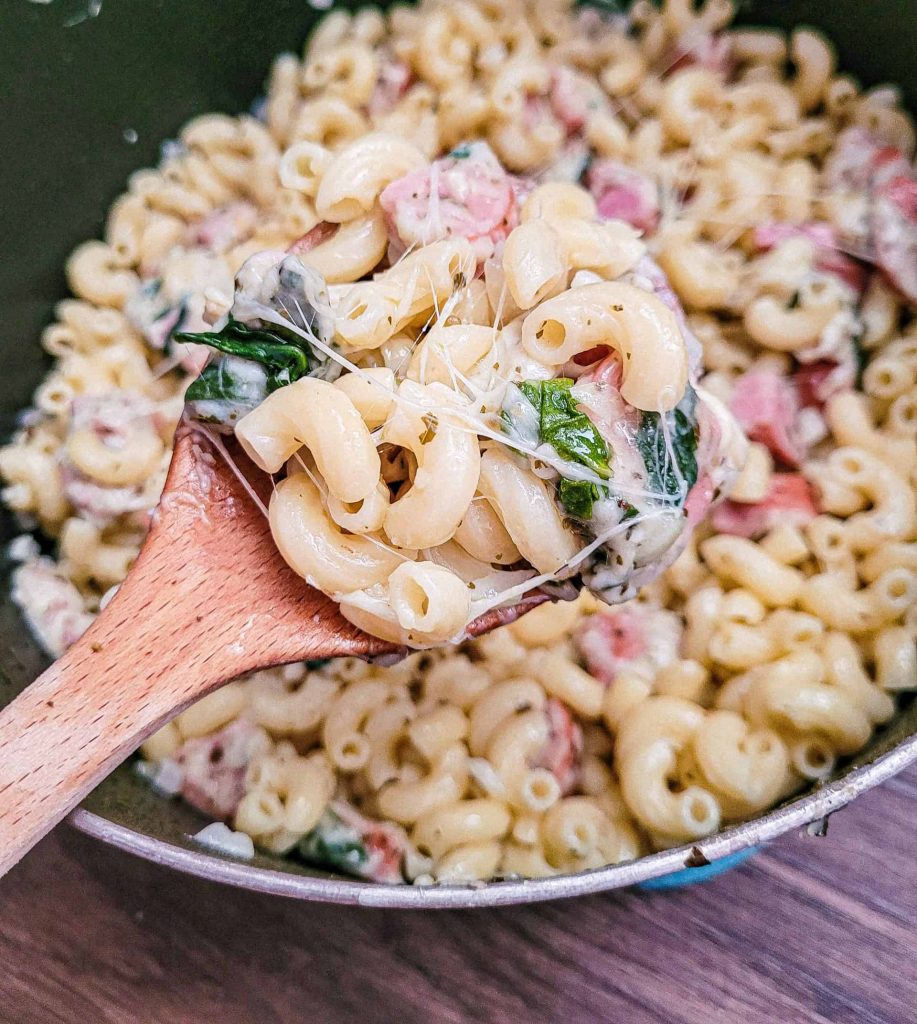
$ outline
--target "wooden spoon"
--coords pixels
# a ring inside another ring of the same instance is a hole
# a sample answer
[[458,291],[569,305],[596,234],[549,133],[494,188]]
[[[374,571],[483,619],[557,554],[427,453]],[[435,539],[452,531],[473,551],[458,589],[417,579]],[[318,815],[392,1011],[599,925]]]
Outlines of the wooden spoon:
[[[335,603],[299,578],[283,561],[273,541],[267,521],[251,493],[252,488],[265,503],[270,495],[271,479],[258,472],[231,441],[232,462],[220,456],[206,435],[185,425],[179,430],[165,489],[146,543],[123,585],[86,633],[0,714],[0,877],[148,736],[183,709],[230,679],[252,670],[302,660],[346,656],[398,655],[406,650],[361,632],[339,614]],[[537,593],[512,609],[493,610],[473,623],[468,631],[476,635],[508,621],[546,599]]]

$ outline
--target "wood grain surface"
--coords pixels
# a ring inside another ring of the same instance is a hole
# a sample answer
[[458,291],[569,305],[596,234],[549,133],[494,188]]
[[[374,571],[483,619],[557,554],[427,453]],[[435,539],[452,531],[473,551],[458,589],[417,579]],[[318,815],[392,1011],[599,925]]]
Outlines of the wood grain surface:
[[369,910],[297,903],[230,889],[162,869],[97,844],[62,825],[0,884],[0,1022],[19,1024],[473,1024],[910,1024],[917,1008],[917,876],[914,821],[917,808],[917,770],[911,770],[831,817],[827,837],[789,834],[749,862],[714,881],[675,892],[627,892],[527,907],[480,911],[426,912]]

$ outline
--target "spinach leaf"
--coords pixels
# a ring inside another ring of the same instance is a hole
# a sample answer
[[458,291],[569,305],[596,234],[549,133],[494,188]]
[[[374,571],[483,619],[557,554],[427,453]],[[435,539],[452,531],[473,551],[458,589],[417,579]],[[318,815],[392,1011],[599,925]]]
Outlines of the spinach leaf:
[[671,499],[683,498],[680,480],[684,481],[685,493],[696,483],[698,472],[696,453],[698,438],[694,410],[696,402],[696,395],[690,385],[685,396],[676,408],[664,416],[671,443],[671,451],[667,444],[662,413],[644,412],[635,440],[647,468],[649,489]]
[[368,859],[367,849],[356,829],[346,823],[331,810],[326,810],[314,829],[302,838],[298,847],[298,853],[308,862],[358,875]]
[[557,491],[558,497],[568,514],[573,517],[585,521],[592,519],[594,502],[607,495],[607,491],[588,481],[580,481],[561,478],[558,484]]
[[[524,397],[535,409],[538,415],[539,441],[550,444],[564,460],[588,467],[604,480],[611,477],[608,446],[590,419],[579,410],[572,392],[573,380],[568,377],[545,381],[533,380],[521,382],[518,387]],[[592,482],[561,477],[557,487],[558,498],[570,516],[585,521],[592,518],[594,502],[608,495],[608,491]]]
[[532,405],[539,411],[540,435],[542,441],[551,444],[562,458],[586,466],[603,479],[608,479],[611,475],[608,447],[598,430],[587,416],[579,410],[571,390],[575,381],[569,378],[559,378],[546,381],[524,381],[518,386]]
[[576,7],[592,8],[600,12],[604,15],[621,15],[626,14],[630,4],[625,0],[576,0]]
[[186,403],[192,417],[201,421],[220,425],[224,429],[231,429],[232,425],[262,402],[268,395],[268,376],[264,367],[253,361],[229,355],[221,355],[216,361],[205,367],[199,377],[191,383],[185,394]]
[[267,385],[269,393],[308,374],[310,367],[309,353],[280,332],[261,328],[253,328],[231,318],[220,331],[195,333],[179,332],[173,336],[180,341],[207,345],[225,354],[251,360],[264,366],[267,372]]
[[185,401],[225,401],[236,402],[243,397],[240,382],[230,373],[225,371],[220,361],[206,366],[199,376],[191,383],[185,394]]
[[863,384],[863,375],[869,363],[870,356],[869,353],[863,344],[863,331],[859,331],[851,339],[856,369],[855,376],[855,386],[858,390],[862,390]]

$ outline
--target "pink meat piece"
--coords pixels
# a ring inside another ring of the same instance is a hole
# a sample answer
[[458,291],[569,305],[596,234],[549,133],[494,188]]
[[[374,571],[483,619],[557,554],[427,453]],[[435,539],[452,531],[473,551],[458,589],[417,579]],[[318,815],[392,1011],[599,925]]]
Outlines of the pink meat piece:
[[178,327],[183,315],[183,310],[181,306],[176,306],[170,308],[157,319],[151,322],[144,333],[147,339],[156,350],[164,351],[173,331]]
[[917,180],[905,175],[897,175],[881,186],[875,194],[871,212],[871,232],[877,265],[902,295],[912,303],[917,304]]
[[100,395],[79,395],[73,401],[71,412],[71,431],[90,430],[107,443],[117,446],[118,442],[125,443],[130,432],[138,422],[151,417],[155,409],[154,403],[138,392],[127,390],[119,390]]
[[43,647],[54,657],[58,657],[81,636],[92,623],[94,617],[87,611],[82,597],[73,583],[59,575],[57,567],[50,559],[42,557],[23,564],[14,571],[12,578],[12,598],[22,610],[30,626]]
[[563,124],[568,134],[580,131],[585,125],[591,113],[597,109],[605,101],[600,89],[591,80],[562,65],[554,71],[552,75],[549,99],[551,109],[556,118]]
[[806,454],[806,446],[800,434],[798,419],[800,401],[794,382],[774,372],[766,370],[752,370],[737,379],[730,402],[730,408],[749,439],[766,445],[777,460],[794,467],[799,466]]
[[619,391],[624,371],[618,353],[600,354],[604,345],[594,350],[600,357],[585,372],[573,373],[578,379],[573,393],[582,412],[587,415],[611,449],[616,480],[640,488],[646,483],[646,469],[644,459],[633,439],[640,425],[641,412],[625,402]]
[[687,519],[690,526],[695,526],[705,519],[716,495],[716,490],[711,476],[706,472],[701,474],[686,496],[684,508]]
[[843,363],[827,360],[823,360],[802,366],[794,373],[793,378],[800,403],[803,408],[812,408],[821,409],[830,397],[839,392],[852,389],[855,385],[856,373],[855,363],[851,360]]
[[215,252],[224,252],[251,234],[255,227],[258,214],[255,206],[245,201],[238,201],[217,209],[193,226],[193,237],[195,242]]
[[388,185],[381,194],[380,202],[388,218],[390,231],[403,246],[427,245],[434,241],[452,237],[464,237],[474,245],[479,261],[489,258],[518,222],[515,184],[485,142],[475,142],[461,147],[427,167],[411,173]]
[[[574,356],[572,362],[578,367],[594,367],[595,364],[602,362],[607,359],[611,352],[610,346],[604,345],[599,345],[578,354]],[[568,376],[567,372],[562,372],[561,376]],[[620,372],[620,360],[618,360],[619,366],[619,374]],[[618,387],[621,380],[617,380]]]
[[172,347],[172,355],[178,359],[178,363],[186,373],[196,376],[203,370],[213,352],[207,345],[190,342],[183,342],[175,341]]
[[521,124],[526,131],[531,132],[540,125],[556,123],[560,119],[556,117],[549,96],[534,94],[526,94],[521,114]]
[[579,779],[583,747],[583,736],[582,729],[576,721],[567,705],[555,698],[550,698],[544,706],[549,725],[549,737],[534,766],[549,770],[557,780],[562,794],[566,795],[573,791]]
[[762,501],[755,503],[743,503],[727,500],[714,510],[711,523],[718,532],[736,535],[748,538],[756,538],[781,525],[802,526],[814,519],[818,513],[812,489],[807,480],[798,473],[776,473],[771,476],[767,495]]
[[814,221],[798,225],[782,222],[772,222],[757,226],[753,232],[753,243],[758,252],[767,252],[791,238],[805,237],[815,246],[815,265],[818,270],[835,275],[859,294],[864,290],[866,282],[866,272],[863,265],[842,251],[840,240],[834,227],[826,222]]
[[599,215],[605,219],[620,219],[647,233],[655,231],[659,222],[660,212],[658,188],[653,180],[625,164],[609,158],[603,158],[592,162],[587,175],[587,185],[597,204]]
[[717,33],[699,33],[694,32],[684,34],[671,48],[663,58],[663,77],[667,77],[685,68],[698,66],[718,73],[728,80],[735,70],[732,41],[728,35]]
[[373,828],[364,833],[362,837],[368,857],[366,876],[372,882],[387,884],[398,884],[404,881],[402,866],[407,845],[407,836],[382,823],[376,822]]
[[904,153],[894,147],[886,145],[861,126],[852,126],[841,133],[825,162],[824,175],[825,184],[829,189],[868,193],[880,188],[889,181],[899,176],[910,177],[914,174],[910,164]]
[[68,465],[62,465],[61,470],[61,479],[65,496],[77,514],[100,528],[104,528],[123,516],[140,513],[144,514],[148,512],[149,500],[138,488],[124,487],[107,487],[90,480]]
[[334,236],[341,225],[335,223],[322,221],[297,239],[285,251],[290,254],[301,255],[306,254]]
[[235,812],[245,792],[245,778],[250,763],[270,748],[270,740],[264,729],[240,718],[213,734],[186,740],[175,755],[175,759],[184,769],[184,780],[181,793],[184,799],[204,813],[219,819],[230,819]]
[[374,118],[384,115],[392,110],[407,91],[413,79],[412,69],[406,64],[397,60],[383,61],[380,68],[375,88],[369,100],[367,108],[370,116]]
[[79,395],[72,402],[70,432],[90,430],[108,445],[115,448],[123,445],[127,442],[129,434],[140,426],[151,425],[155,407],[151,401],[139,392],[127,390],[118,390],[99,395]]
[[585,661],[588,672],[605,685],[613,684],[619,673],[625,670],[634,670],[652,674],[678,657],[678,651],[683,627],[677,614],[650,605],[631,602],[627,604],[606,609],[588,617],[577,629],[574,640]]
[[[139,392],[121,390],[101,395],[80,395],[74,399],[71,410],[70,434],[90,431],[108,448],[115,452],[124,448],[136,430],[157,432],[160,415],[154,404]],[[89,479],[64,458],[60,466],[61,481],[68,500],[78,514],[102,528],[121,516],[137,513],[146,514],[149,502],[139,487],[107,487]]]
[[[643,278],[648,287],[675,315],[683,332],[688,330],[685,312],[680,300],[672,288],[665,272],[657,262],[648,256],[642,256],[634,269],[634,273],[637,278]],[[644,282],[639,280],[635,283],[644,287]]]
[[536,186],[536,182],[530,177],[511,174],[507,175],[513,195],[515,214],[516,219],[514,223],[518,223],[518,212],[528,197]]
[[405,880],[402,868],[409,843],[405,830],[397,825],[369,818],[361,814],[350,804],[337,800],[332,806],[333,812],[343,821],[357,832],[367,854],[366,862],[360,866],[359,875],[373,882],[385,884],[401,884]]

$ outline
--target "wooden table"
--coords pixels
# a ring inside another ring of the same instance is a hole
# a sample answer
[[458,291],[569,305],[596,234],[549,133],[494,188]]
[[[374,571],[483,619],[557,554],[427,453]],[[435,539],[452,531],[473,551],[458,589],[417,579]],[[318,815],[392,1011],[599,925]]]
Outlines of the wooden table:
[[629,892],[504,910],[417,913],[302,904],[230,889],[164,870],[103,847],[65,828],[50,837],[0,885],[0,1020],[5,1024],[315,1024],[439,1024],[443,1022],[502,1024],[708,1024],[904,1024],[917,1018],[917,771],[912,770],[832,817],[827,838],[793,834],[718,880],[675,892]]

